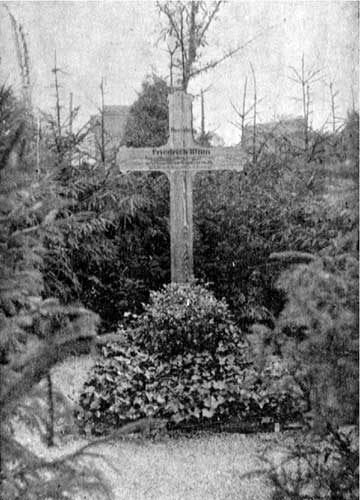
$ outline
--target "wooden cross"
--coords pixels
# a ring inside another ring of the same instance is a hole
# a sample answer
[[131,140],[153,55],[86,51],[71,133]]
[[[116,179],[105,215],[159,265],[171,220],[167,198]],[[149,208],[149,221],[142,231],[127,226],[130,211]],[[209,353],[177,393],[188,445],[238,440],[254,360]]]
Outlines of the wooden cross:
[[199,146],[193,139],[192,120],[192,96],[187,94],[182,90],[175,90],[169,97],[169,136],[168,143],[164,146],[156,148],[120,148],[117,155],[117,163],[121,171],[160,171],[166,174],[170,183],[170,219],[171,253],[171,281],[178,283],[186,283],[193,281],[193,199],[192,194],[193,180],[197,171],[224,170],[233,170],[242,171],[246,160],[246,154],[238,147],[216,147],[212,148]]

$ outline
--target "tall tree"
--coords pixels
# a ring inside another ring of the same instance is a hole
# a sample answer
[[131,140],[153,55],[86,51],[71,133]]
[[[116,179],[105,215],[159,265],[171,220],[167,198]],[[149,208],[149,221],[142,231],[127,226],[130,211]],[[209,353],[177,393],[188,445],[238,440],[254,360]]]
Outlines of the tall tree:
[[79,461],[79,452],[53,460],[46,460],[20,442],[14,434],[13,423],[14,414],[42,439],[53,438],[44,434],[47,417],[44,411],[43,396],[39,383],[48,376],[52,367],[70,355],[89,350],[96,333],[97,318],[91,311],[76,307],[62,307],[54,297],[44,300],[43,257],[45,250],[43,243],[46,233],[52,229],[55,217],[62,202],[55,196],[53,182],[49,176],[39,179],[35,175],[35,165],[31,142],[33,135],[30,118],[14,97],[11,90],[2,86],[0,90],[0,279],[0,367],[1,389],[0,394],[1,488],[0,497],[11,500],[21,498],[39,498],[60,499],[72,497],[80,489],[97,491],[99,499],[108,492],[102,483],[100,475]]
[[318,138],[312,140],[311,133],[312,99],[312,86],[321,79],[321,69],[306,69],[305,58],[304,54],[302,54],[301,65],[301,69],[299,70],[292,66],[290,66],[292,73],[288,78],[301,87],[301,97],[294,100],[301,101],[303,121],[303,137],[304,145],[303,152],[309,161],[313,159],[316,147],[318,144]]
[[123,142],[129,147],[157,147],[163,145],[167,142],[168,134],[168,103],[167,99],[170,89],[165,80],[153,74],[144,81],[140,92],[137,99],[130,109],[129,117],[126,125]]
[[[253,38],[226,51],[219,57],[203,62],[201,51],[207,44],[207,36],[210,28],[215,20],[220,8],[224,2],[220,0],[211,2],[201,1],[176,1],[156,2],[160,13],[166,18],[166,23],[162,31],[162,35],[163,39],[172,41],[172,46],[168,45],[168,49],[171,61],[170,67],[171,75],[171,80],[175,82],[175,86],[181,86],[185,92],[191,79],[207,71],[216,67],[222,62],[231,57],[244,48],[256,38],[261,35],[256,35]],[[178,77],[174,79],[175,70]]]

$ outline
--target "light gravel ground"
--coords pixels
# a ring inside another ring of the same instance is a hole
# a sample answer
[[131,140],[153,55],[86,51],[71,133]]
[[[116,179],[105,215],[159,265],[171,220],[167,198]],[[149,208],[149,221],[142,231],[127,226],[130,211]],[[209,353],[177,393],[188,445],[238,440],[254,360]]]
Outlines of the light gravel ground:
[[270,492],[264,477],[241,479],[242,475],[264,466],[256,455],[260,450],[258,440],[241,435],[204,435],[197,438],[173,440],[169,439],[161,442],[136,444],[132,443],[119,443],[113,446],[103,447],[103,451],[117,469],[118,473],[107,467],[107,476],[112,484],[116,500],[187,500],[219,499],[264,500],[270,498]]
[[70,357],[63,362],[55,366],[52,371],[51,374],[54,386],[68,399],[68,401],[73,403],[77,401],[83,386],[92,368],[96,362],[96,358],[91,355],[82,355],[84,356]]
[[[271,491],[264,474],[248,477],[242,476],[260,469],[266,471],[266,465],[260,458],[269,445],[271,449],[264,454],[273,461],[277,462],[284,457],[282,442],[285,438],[280,434],[244,435],[236,434],[208,434],[204,433],[193,437],[172,438],[167,436],[161,437],[154,441],[144,440],[125,440],[114,443],[96,445],[90,450],[102,456],[89,459],[95,468],[100,469],[111,486],[115,500],[270,500]],[[34,440],[34,436],[28,436],[25,440],[29,446],[48,459],[57,458],[87,443],[81,439],[63,446],[47,449],[38,441]],[[76,497],[76,500],[97,500],[96,496],[92,497],[88,495]]]
[[[280,434],[243,435],[226,433],[218,434],[201,433],[195,436],[176,438],[164,435],[152,441],[140,439],[124,440],[111,444],[100,444],[92,447],[91,451],[101,454],[102,458],[89,458],[94,467],[101,469],[112,488],[116,500],[269,500],[271,492],[265,474],[249,477],[242,476],[259,469],[266,470],[266,465],[259,457],[264,454],[273,461],[278,462],[284,457],[283,445],[288,438]],[[90,356],[84,356],[67,360],[53,370],[54,385],[61,389],[70,401],[75,401],[88,374],[95,362]],[[49,449],[42,445],[36,437],[22,432],[22,441],[42,455],[51,458],[59,457],[76,449],[87,442],[76,438],[62,445]],[[96,497],[87,496],[80,496],[75,500],[96,500]]]

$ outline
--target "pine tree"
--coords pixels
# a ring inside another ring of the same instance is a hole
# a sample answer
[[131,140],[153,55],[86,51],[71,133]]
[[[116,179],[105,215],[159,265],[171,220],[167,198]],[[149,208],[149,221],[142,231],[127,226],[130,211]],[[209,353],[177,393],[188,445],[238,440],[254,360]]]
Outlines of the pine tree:
[[79,452],[57,460],[44,460],[20,442],[14,432],[14,418],[18,419],[37,432],[42,440],[47,440],[48,415],[44,408],[40,382],[49,375],[51,368],[70,354],[89,350],[96,333],[97,317],[92,312],[79,307],[62,306],[56,298],[43,299],[44,287],[42,268],[44,251],[43,238],[54,222],[60,202],[53,194],[57,191],[49,178],[39,179],[36,174],[32,143],[33,130],[28,115],[16,99],[10,89],[3,86],[0,90],[0,252],[0,361],[1,393],[0,397],[1,419],[0,435],[2,459],[1,468],[1,497],[8,500],[20,498],[31,499],[69,498],[78,489],[97,491],[110,497],[109,489],[100,473],[81,463]]

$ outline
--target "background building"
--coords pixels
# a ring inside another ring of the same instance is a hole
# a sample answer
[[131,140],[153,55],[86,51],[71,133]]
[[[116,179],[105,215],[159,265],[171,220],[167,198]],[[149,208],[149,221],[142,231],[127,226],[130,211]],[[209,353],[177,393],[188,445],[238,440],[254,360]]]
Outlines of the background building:
[[[104,134],[105,158],[108,158],[113,155],[122,144],[123,139],[130,108],[130,106],[114,105],[106,105],[104,108]],[[90,119],[90,130],[84,141],[84,151],[88,154],[90,158],[97,159],[101,158],[102,141],[101,114],[92,115]]]
[[[305,122],[302,117],[283,117],[276,121],[256,125],[256,147],[257,151],[264,151],[276,153],[284,152],[290,149],[295,150],[304,150],[304,140]],[[253,146],[253,125],[246,125],[241,140],[241,146],[246,150],[252,150]]]

